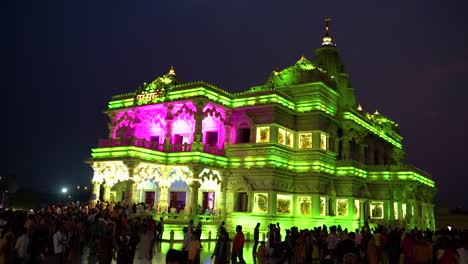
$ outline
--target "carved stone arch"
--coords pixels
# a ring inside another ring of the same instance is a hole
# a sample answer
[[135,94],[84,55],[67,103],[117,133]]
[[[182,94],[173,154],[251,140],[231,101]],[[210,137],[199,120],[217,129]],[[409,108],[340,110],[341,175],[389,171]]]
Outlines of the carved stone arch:
[[236,177],[229,182],[229,188],[235,192],[244,191],[248,192],[252,192],[252,188],[250,184],[249,184],[244,176],[240,176]]
[[101,184],[103,183],[109,186],[112,186],[119,182],[125,181],[129,179],[129,170],[127,166],[121,161],[111,161],[107,162],[95,162],[93,165],[94,173],[93,177],[92,182]]
[[181,114],[185,112],[186,113],[190,116],[195,116],[195,112],[185,103],[184,102],[182,106],[179,110],[172,114],[174,118],[178,118]]
[[218,182],[216,183],[221,184],[223,183],[222,178],[219,172],[219,171],[208,169],[204,169],[199,176],[202,181],[206,180]]
[[138,184],[139,183],[145,180],[153,180],[157,182],[159,178],[161,178],[162,174],[160,168],[156,165],[144,163],[141,163],[137,166],[136,166],[133,172],[133,178],[134,182]]
[[222,122],[224,123],[225,120],[222,115],[220,111],[214,106],[213,106],[210,108],[206,109],[203,113],[203,118],[205,118],[209,116],[214,117],[212,118],[219,119],[221,123]]

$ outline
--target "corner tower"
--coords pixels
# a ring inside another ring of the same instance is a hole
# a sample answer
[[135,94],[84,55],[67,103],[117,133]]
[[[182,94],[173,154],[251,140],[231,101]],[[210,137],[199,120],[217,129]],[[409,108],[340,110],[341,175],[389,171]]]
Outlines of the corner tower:
[[333,40],[329,33],[330,29],[329,24],[331,20],[330,18],[326,18],[325,35],[324,34],[322,45],[316,49],[316,56],[312,62],[318,67],[323,69],[328,73],[329,77],[335,80],[337,84],[337,89],[341,96],[338,104],[340,108],[354,108],[355,104],[355,100],[354,89],[353,89],[349,79],[349,74],[345,70],[344,66],[339,55],[339,50],[333,42]]

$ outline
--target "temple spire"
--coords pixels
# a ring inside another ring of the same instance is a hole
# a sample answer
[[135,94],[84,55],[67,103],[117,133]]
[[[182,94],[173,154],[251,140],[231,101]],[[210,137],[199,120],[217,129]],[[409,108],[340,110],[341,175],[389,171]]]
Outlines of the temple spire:
[[175,72],[174,68],[175,67],[171,66],[168,74],[172,75],[176,75]]
[[325,29],[326,30],[325,34],[323,38],[323,41],[322,46],[334,46],[333,42],[332,44],[332,39],[330,35],[329,34],[329,23],[331,20],[331,19],[327,17],[325,20],[326,24]]

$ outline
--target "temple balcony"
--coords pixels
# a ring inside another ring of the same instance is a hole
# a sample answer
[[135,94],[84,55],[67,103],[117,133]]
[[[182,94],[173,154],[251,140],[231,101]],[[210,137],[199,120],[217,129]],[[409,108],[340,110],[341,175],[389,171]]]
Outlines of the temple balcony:
[[161,144],[157,142],[145,140],[146,139],[130,138],[118,138],[116,139],[100,139],[98,142],[98,148],[123,147],[128,147],[132,146],[137,147],[168,153],[188,152],[197,151],[201,151],[205,153],[220,156],[225,156],[225,151],[215,146],[205,145],[200,144],[202,143],[198,143],[170,144]]

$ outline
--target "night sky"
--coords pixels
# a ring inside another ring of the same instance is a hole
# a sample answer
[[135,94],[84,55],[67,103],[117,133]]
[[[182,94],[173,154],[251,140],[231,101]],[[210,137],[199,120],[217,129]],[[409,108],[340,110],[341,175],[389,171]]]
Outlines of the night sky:
[[331,16],[331,36],[341,51],[341,56],[356,92],[357,100],[369,112],[378,111],[399,123],[407,154],[406,161],[432,174],[439,190],[438,198],[446,205],[468,207],[468,172],[468,112],[467,108],[468,82],[468,30],[467,1],[309,1],[238,0],[234,1],[205,0],[191,1],[13,1],[2,2],[1,12],[2,122],[0,133],[2,145],[0,175],[15,174],[21,186],[47,190],[58,190],[58,186],[91,184],[92,170],[84,161],[90,157],[90,149],[97,146],[98,139],[107,137],[107,119],[103,113],[112,95],[134,91],[141,82],[150,82],[174,65],[178,78],[188,81],[204,80],[229,91],[241,91],[265,82],[272,70],[294,64],[302,54],[312,59],[315,49],[320,46],[324,30],[324,17]]

